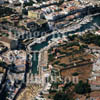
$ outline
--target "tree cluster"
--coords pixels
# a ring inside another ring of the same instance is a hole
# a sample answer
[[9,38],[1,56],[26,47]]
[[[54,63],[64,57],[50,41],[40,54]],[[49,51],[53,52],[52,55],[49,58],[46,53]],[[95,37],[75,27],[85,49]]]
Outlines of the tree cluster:
[[100,46],[100,36],[95,34],[89,33],[90,34],[85,34],[85,36],[80,36],[80,40],[81,40],[86,43],[89,44],[93,43],[99,46]]
[[92,92],[91,91],[90,84],[89,86],[88,82],[84,83],[86,82],[80,81],[79,82],[75,87],[75,92],[79,94],[84,94]]
[[13,10],[12,9],[8,7],[4,7],[0,6],[0,17],[8,16],[12,14],[13,12]]

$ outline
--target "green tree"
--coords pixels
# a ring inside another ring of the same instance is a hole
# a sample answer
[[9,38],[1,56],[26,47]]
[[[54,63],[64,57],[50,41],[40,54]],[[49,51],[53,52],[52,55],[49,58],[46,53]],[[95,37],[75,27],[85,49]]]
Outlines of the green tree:
[[73,36],[68,36],[68,39],[72,41],[76,39],[75,38],[78,36],[76,35],[71,35]]
[[78,76],[80,74],[77,72],[75,72],[71,75],[74,76]]
[[67,94],[63,93],[58,93],[54,96],[54,100],[69,100]]
[[89,84],[87,83],[89,82],[84,83],[83,81],[79,81],[79,82],[75,87],[75,92],[79,94],[83,94],[91,92],[91,89]]
[[67,82],[63,88],[63,91],[66,91],[67,90],[73,85],[72,82],[69,82],[68,84]]

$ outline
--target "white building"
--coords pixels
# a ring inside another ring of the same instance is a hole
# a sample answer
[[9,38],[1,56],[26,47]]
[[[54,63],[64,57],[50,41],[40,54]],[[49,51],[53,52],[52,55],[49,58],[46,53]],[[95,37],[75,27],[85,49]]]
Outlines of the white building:
[[40,95],[39,95],[34,98],[37,100],[47,100],[45,98]]
[[29,2],[29,0],[9,0],[9,4],[10,3],[18,2],[23,4],[25,2]]
[[42,85],[43,86],[48,83],[49,83],[50,73],[43,73],[42,76],[41,80],[42,80],[41,86]]
[[95,32],[96,35],[100,35],[100,30],[98,31]]
[[97,62],[93,64],[93,71],[100,71],[100,58],[98,58]]
[[1,73],[0,76],[0,83],[1,85],[1,81],[3,77],[3,73]]
[[93,64],[93,66],[91,78],[89,78],[89,82],[92,90],[100,90],[100,58],[98,58],[97,62]]

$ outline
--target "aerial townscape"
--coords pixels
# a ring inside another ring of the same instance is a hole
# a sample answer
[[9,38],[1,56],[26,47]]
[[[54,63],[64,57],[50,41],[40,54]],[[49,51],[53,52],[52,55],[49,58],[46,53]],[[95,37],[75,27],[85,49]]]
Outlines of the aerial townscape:
[[100,0],[0,0],[0,100],[100,100]]

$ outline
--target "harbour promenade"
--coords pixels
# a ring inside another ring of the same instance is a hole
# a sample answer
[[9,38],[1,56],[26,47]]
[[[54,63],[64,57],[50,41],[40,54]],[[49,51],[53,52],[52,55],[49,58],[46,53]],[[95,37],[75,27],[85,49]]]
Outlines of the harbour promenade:
[[[70,23],[65,27],[61,29],[54,28],[56,29],[52,30],[54,31],[52,32],[51,33],[44,36],[39,37],[41,38],[36,38],[32,40],[34,41],[30,41],[32,42],[28,45],[27,46],[29,52],[33,52],[32,48],[31,47],[36,44],[42,44],[40,43],[45,42],[48,37],[52,35],[52,36],[58,33],[64,34],[68,35],[65,33],[71,32],[69,31],[74,31],[78,29],[80,29],[80,28],[84,23],[84,25],[88,23],[93,20],[92,16],[95,16],[95,14],[93,15],[87,16],[80,20],[80,18],[78,22],[78,20],[75,22]],[[96,13],[96,15],[97,15],[97,14]]]

